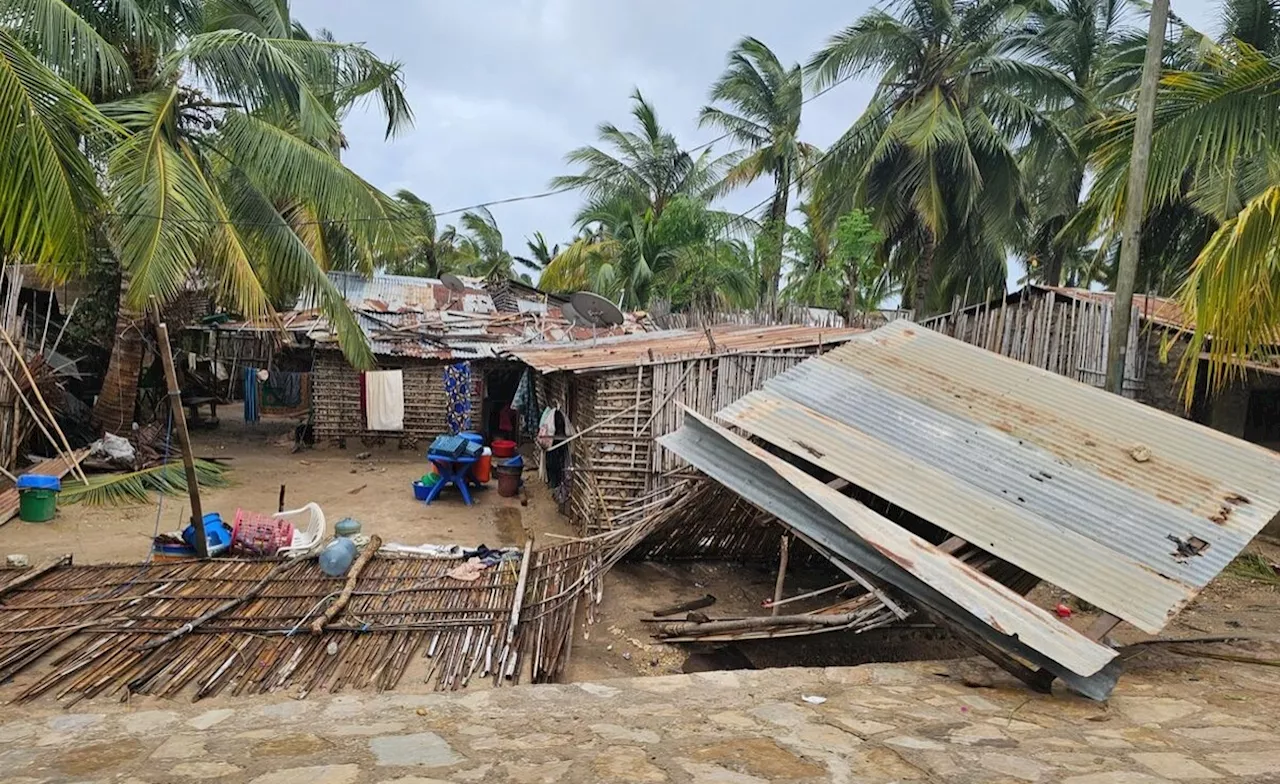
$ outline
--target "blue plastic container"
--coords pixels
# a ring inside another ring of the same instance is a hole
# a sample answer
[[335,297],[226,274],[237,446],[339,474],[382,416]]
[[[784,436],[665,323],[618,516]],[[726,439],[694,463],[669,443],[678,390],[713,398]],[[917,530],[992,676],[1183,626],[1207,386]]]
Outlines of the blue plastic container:
[[322,571],[329,577],[341,577],[349,570],[357,555],[357,547],[351,539],[344,537],[338,537],[325,547],[319,557],[319,564]]
[[[221,554],[229,549],[232,541],[232,531],[227,527],[218,513],[211,513],[203,516],[203,520],[209,555],[213,556]],[[183,542],[194,549],[196,541],[196,533],[193,525],[188,525],[182,532]]]
[[34,474],[25,474],[17,478],[16,488],[21,491],[26,489],[43,490],[47,490],[55,492],[60,492],[61,484],[59,477]]
[[462,438],[473,443],[483,446],[484,439],[481,434],[473,432],[460,432],[458,435]]
[[426,501],[431,488],[419,481],[414,481],[413,486],[414,498],[419,501]]

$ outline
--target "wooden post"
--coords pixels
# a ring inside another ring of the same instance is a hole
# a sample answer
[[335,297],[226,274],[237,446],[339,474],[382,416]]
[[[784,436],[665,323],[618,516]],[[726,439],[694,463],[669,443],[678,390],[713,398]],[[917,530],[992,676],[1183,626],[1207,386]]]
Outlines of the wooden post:
[[157,321],[155,328],[159,352],[162,360],[166,380],[171,418],[173,418],[182,454],[191,505],[191,520],[195,533],[197,555],[201,558],[209,558],[207,535],[203,522],[198,483],[185,415],[181,402],[181,393],[178,383],[169,341],[169,337],[166,323]]
[[784,588],[785,579],[789,558],[789,553],[791,537],[787,534],[783,534],[781,541],[780,559],[778,572],[776,579],[773,600],[771,606],[771,615],[777,616],[779,613],[779,608]]
[[284,512],[285,509],[286,484],[281,484],[279,489],[278,506],[278,512]]

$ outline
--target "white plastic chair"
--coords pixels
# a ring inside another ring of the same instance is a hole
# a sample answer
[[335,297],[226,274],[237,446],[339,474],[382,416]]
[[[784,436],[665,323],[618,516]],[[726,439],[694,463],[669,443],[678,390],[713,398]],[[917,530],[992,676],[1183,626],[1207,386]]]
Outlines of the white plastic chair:
[[316,503],[312,502],[299,509],[281,512],[272,517],[288,521],[294,528],[294,532],[290,545],[279,550],[277,554],[283,557],[298,557],[305,556],[323,541],[326,531],[326,521],[322,510]]

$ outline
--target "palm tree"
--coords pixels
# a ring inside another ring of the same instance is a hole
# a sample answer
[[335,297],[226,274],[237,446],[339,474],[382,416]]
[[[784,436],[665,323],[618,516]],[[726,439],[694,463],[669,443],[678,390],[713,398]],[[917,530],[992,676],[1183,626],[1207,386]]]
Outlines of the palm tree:
[[790,304],[837,309],[841,300],[838,271],[833,275],[830,261],[835,241],[833,227],[820,200],[822,192],[816,192],[796,208],[801,216],[801,225],[789,228],[786,241],[787,259],[789,268],[786,286],[781,293],[781,298]]
[[380,99],[394,127],[408,120],[398,70],[360,46],[307,38],[289,18],[287,1],[191,0],[103,3],[86,0],[0,0],[0,144],[12,163],[0,177],[0,204],[27,206],[6,215],[3,252],[39,263],[61,258],[60,268],[85,263],[93,236],[100,229],[122,272],[115,345],[93,417],[97,426],[118,431],[132,421],[143,352],[141,312],[151,302],[166,303],[193,281],[209,282],[224,303],[251,318],[273,318],[284,292],[310,292],[317,298],[350,361],[368,367],[373,359],[355,318],[326,275],[331,228],[340,228],[342,241],[364,270],[402,245],[396,204],[339,163],[334,151],[342,143],[336,111],[368,96]]
[[681,148],[674,136],[660,125],[654,108],[636,89],[632,94],[633,107],[631,112],[637,127],[637,132],[623,131],[611,123],[601,124],[597,130],[603,147],[613,147],[613,152],[594,146],[580,147],[566,155],[567,162],[582,166],[581,174],[559,176],[552,179],[552,187],[580,189],[591,202],[602,203],[624,198],[637,202],[641,213],[650,209],[658,219],[674,197],[682,195],[705,201],[712,197],[725,172],[736,160],[736,156],[713,157],[710,147],[695,156]]
[[[1270,3],[1234,0],[1227,9],[1228,32],[1218,44],[1199,37],[1193,63],[1189,56],[1164,71],[1159,88],[1148,183],[1144,235],[1153,219],[1180,209],[1179,222],[1209,236],[1198,249],[1178,292],[1181,305],[1195,326],[1181,368],[1186,402],[1191,401],[1201,377],[1200,356],[1208,355],[1207,387],[1214,390],[1243,373],[1248,360],[1269,360],[1280,340],[1280,154],[1274,140],[1280,137],[1280,71],[1274,52],[1264,51],[1233,35],[1276,46],[1273,31],[1280,27],[1280,12]],[[1120,184],[1127,176],[1134,123],[1133,111],[1126,111],[1095,123],[1097,179],[1090,197],[1105,234],[1123,212],[1126,192]],[[1184,241],[1177,249],[1195,246]]]
[[396,198],[410,216],[413,229],[413,241],[404,254],[387,264],[387,273],[420,277],[439,278],[441,274],[454,271],[458,264],[457,237],[456,229],[452,226],[439,228],[437,218],[431,205],[410,191],[402,189],[396,193]]
[[1009,0],[903,0],[894,6],[897,15],[875,9],[832,39],[808,64],[816,88],[862,72],[878,73],[881,81],[865,112],[821,160],[818,186],[832,194],[827,205],[833,218],[859,206],[870,210],[886,240],[882,252],[908,286],[918,317],[969,281],[978,288],[1004,285],[1005,259],[1025,212],[1022,179],[1012,141],[1028,134],[1042,119],[1041,107],[1076,93],[1069,79],[1048,67],[1015,56],[1022,8]]
[[530,238],[525,241],[529,252],[529,256],[514,256],[515,261],[530,269],[537,271],[544,270],[559,253],[561,247],[557,244],[549,247],[546,239],[539,230]]
[[1095,254],[1087,247],[1091,238],[1076,225],[1065,231],[1080,209],[1089,152],[1082,134],[1087,125],[1120,108],[1127,95],[1114,89],[1118,71],[1117,58],[1127,54],[1139,34],[1124,21],[1133,9],[1131,0],[1045,0],[1032,6],[1031,22],[1026,33],[1026,49],[1031,57],[1069,76],[1077,90],[1069,101],[1047,113],[1047,122],[1035,124],[1020,157],[1029,197],[1029,225],[1022,248],[1030,275],[1046,285],[1061,285],[1068,271],[1075,277],[1090,266]]
[[729,54],[726,70],[711,89],[710,100],[727,106],[707,105],[700,112],[700,125],[721,129],[747,154],[726,173],[724,186],[729,189],[744,186],[766,176],[773,179],[774,193],[768,207],[764,230],[772,235],[772,246],[763,273],[766,286],[763,303],[772,311],[777,307],[790,194],[793,187],[800,189],[805,174],[818,154],[817,148],[799,140],[799,132],[804,95],[803,71],[799,63],[785,68],[773,52],[758,39],[748,37],[741,40]]
[[458,240],[457,248],[459,261],[464,265],[468,274],[486,278],[491,276],[512,277],[513,256],[504,248],[504,240],[495,218],[487,208],[481,207],[476,211],[465,212],[460,219],[461,231],[455,230]]

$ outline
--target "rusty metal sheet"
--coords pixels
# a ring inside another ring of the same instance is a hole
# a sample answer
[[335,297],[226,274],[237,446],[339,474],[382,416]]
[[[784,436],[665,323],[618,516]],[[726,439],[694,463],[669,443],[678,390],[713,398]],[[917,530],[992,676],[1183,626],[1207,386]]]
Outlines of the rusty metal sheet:
[[544,373],[560,371],[587,372],[734,353],[773,352],[790,348],[805,348],[842,343],[863,330],[856,329],[815,327],[796,325],[752,326],[720,325],[707,330],[677,329],[581,341],[572,345],[533,345],[508,348],[503,354],[519,360]]
[[720,413],[719,418],[848,480],[1148,632],[1155,633],[1233,559],[1280,508],[1280,455],[1165,413],[902,321],[857,337],[844,346],[786,372]]
[[1025,598],[789,463],[687,409],[683,428],[660,439],[661,444],[737,494],[840,557],[911,596],[916,601],[1015,656],[1055,673],[1074,689],[1096,699],[1104,699],[1114,686],[1117,668],[1112,664],[1117,652],[1090,640]]

